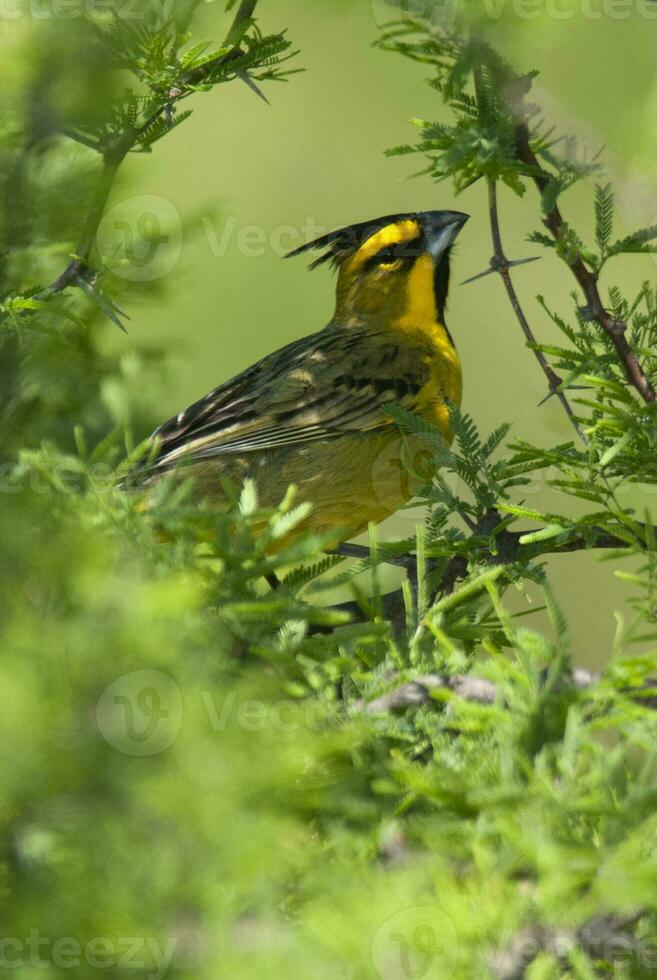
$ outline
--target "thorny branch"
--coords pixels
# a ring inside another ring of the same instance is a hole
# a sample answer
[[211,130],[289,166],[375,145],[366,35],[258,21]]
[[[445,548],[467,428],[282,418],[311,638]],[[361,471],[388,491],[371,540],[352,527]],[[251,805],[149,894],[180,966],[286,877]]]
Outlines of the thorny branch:
[[[598,324],[613,345],[628,380],[647,404],[657,401],[657,393],[647,377],[636,355],[627,341],[627,323],[614,317],[604,308],[598,289],[598,276],[587,268],[582,258],[578,257],[567,263],[586,298],[585,316]],[[519,120],[516,129],[516,147],[519,160],[529,168],[537,188],[542,194],[550,182],[550,176],[541,166],[531,146],[529,127],[525,120],[521,118],[522,106],[512,106]],[[560,241],[567,225],[556,202],[544,219],[544,223],[556,241]]]
[[139,128],[124,131],[103,145],[92,144],[73,132],[66,132],[70,137],[91,146],[102,154],[103,164],[100,177],[75,254],[61,274],[46,287],[34,295],[36,300],[45,300],[72,285],[76,285],[83,289],[102,311],[123,329],[123,325],[116,314],[124,315],[100,290],[97,285],[98,273],[89,266],[89,259],[100,223],[117,173],[126,156],[140,140],[151,125],[166,112],[170,112],[172,105],[190,93],[188,86],[197,85],[220,64],[239,57],[239,45],[245,25],[253,15],[258,0],[242,0],[225,40],[225,45],[232,45],[231,50],[190,71],[183,77],[180,87],[168,94],[168,101],[157,109]]
[[565,394],[560,389],[562,379],[549,364],[543,353],[536,346],[536,339],[521,305],[511,278],[509,262],[504,252],[501,237],[497,201],[497,190],[495,181],[488,181],[490,223],[494,250],[491,266],[500,274],[512,307],[527,341],[531,344],[535,356],[547,379],[550,395],[556,396],[581,439],[586,442],[573,410]]
[[[224,47],[232,45],[231,50],[218,55],[211,60],[191,69],[180,77],[178,86],[168,90],[164,104],[155,109],[138,130],[137,137],[141,137],[163,114],[170,113],[174,105],[191,94],[193,90],[190,86],[198,86],[219,66],[230,62],[240,57],[239,45],[245,27],[252,17],[258,0],[243,0],[239,8],[224,42]],[[252,88],[260,98],[267,102],[266,98],[245,70],[236,69],[236,74]]]
[[[510,269],[514,265],[530,261],[526,259],[515,262],[508,261],[502,243],[497,201],[497,188],[495,179],[488,179],[488,193],[489,215],[493,248],[493,255],[490,262],[490,272],[498,272],[502,280],[512,307],[526,340],[531,344],[535,357],[547,379],[550,396],[555,394],[581,439],[586,442],[566,395],[560,389],[562,379],[549,364],[544,354],[538,349],[535,336],[522,307],[511,278]],[[473,70],[477,98],[481,90],[481,66],[476,64]]]

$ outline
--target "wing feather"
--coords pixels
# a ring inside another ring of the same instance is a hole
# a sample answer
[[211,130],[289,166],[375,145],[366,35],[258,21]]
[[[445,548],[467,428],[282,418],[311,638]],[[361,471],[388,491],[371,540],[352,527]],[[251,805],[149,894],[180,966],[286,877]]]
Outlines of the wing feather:
[[381,411],[382,406],[393,401],[413,409],[420,390],[429,378],[420,352],[399,346],[365,330],[331,325],[319,333],[295,342],[268,356],[208,394],[157,429],[151,438],[159,442],[158,454],[150,463],[151,468],[166,469],[182,461],[190,462],[231,454],[259,452],[339,437],[349,433],[385,429],[391,422]]

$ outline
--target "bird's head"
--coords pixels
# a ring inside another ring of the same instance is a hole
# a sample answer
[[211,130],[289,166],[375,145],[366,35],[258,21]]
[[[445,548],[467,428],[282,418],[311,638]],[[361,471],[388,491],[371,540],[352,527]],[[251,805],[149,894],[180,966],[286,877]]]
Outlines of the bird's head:
[[429,211],[387,216],[334,231],[295,250],[291,255],[322,248],[323,254],[312,263],[311,269],[330,261],[338,270],[336,319],[345,324],[370,323],[377,325],[394,324],[414,317],[436,321],[443,324],[449,284],[451,247],[469,215],[454,211]]

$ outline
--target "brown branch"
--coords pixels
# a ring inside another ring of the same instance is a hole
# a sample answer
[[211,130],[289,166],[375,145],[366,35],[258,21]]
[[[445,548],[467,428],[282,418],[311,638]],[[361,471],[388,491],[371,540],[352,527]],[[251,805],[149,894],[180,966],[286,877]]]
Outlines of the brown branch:
[[225,40],[225,44],[235,46],[240,42],[244,28],[247,23],[253,16],[257,4],[257,0],[241,0],[241,2],[229,31]]
[[[598,276],[587,268],[582,258],[578,257],[567,263],[586,298],[586,316],[598,324],[613,345],[628,380],[646,403],[657,401],[657,393],[647,377],[636,355],[629,345],[626,337],[627,325],[625,321],[614,318],[603,306],[598,288]],[[543,169],[531,146],[529,128],[525,120],[520,120],[516,128],[516,147],[519,160],[528,167],[538,190],[542,195],[551,180],[549,173]],[[544,219],[544,223],[556,241],[560,240],[567,225],[556,202]]]
[[[593,548],[606,550],[630,547],[626,540],[600,528],[589,528],[587,537],[582,536],[563,542],[551,539],[528,544],[521,543],[521,539],[529,532],[517,532],[504,529],[495,534],[495,550],[483,547],[476,551],[477,560],[489,565],[512,564],[520,559],[531,560],[543,556],[572,553]],[[381,597],[381,616],[390,623],[395,633],[402,633],[406,624],[406,611],[402,589],[398,589]],[[451,558],[443,575],[438,594],[443,595],[452,592],[460,580],[467,578],[469,557],[466,553],[458,553]],[[334,605],[332,609],[349,614],[356,623],[369,617],[358,602],[351,601]],[[500,522],[500,515],[492,508],[485,513],[475,528],[474,535],[492,531]],[[411,555],[387,557],[381,553],[380,562],[394,564],[405,568],[412,580],[414,576],[416,559]],[[369,557],[369,549],[355,545],[342,545],[333,552],[348,557],[363,559]],[[317,627],[316,632],[327,632],[329,628]],[[429,571],[436,561],[428,560]]]
[[[359,700],[352,706],[355,711],[367,714],[378,714],[411,707],[421,707],[434,702],[432,692],[439,690],[450,691],[463,700],[484,705],[494,704],[500,696],[500,690],[494,682],[487,679],[471,675],[451,675],[428,674],[419,676],[413,680],[382,695],[371,701]],[[584,691],[600,682],[602,674],[581,668],[575,668],[567,679],[561,681],[561,689],[570,689]],[[640,686],[621,689],[621,693],[640,699],[641,703],[653,710],[657,710],[657,695],[650,693],[657,688],[657,679]],[[389,679],[392,683],[395,679],[396,675]]]

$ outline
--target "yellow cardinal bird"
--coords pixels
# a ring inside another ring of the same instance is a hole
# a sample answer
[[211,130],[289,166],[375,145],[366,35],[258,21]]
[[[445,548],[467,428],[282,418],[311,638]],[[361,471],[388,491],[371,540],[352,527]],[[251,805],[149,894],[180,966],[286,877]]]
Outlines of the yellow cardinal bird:
[[338,271],[336,311],[326,327],[269,355],[226,382],[158,428],[151,438],[157,442],[149,463],[149,479],[179,466],[194,474],[198,496],[219,501],[222,497],[220,473],[239,485],[247,476],[255,480],[261,505],[277,506],[291,484],[297,485],[299,498],[312,503],[312,512],[303,527],[335,535],[336,545],[361,532],[370,521],[379,522],[407,502],[412,492],[408,481],[400,480],[398,468],[377,465],[400,435],[394,422],[381,408],[392,403],[427,418],[449,439],[447,402],[461,403],[461,371],[459,358],[445,321],[452,245],[469,216],[456,211],[432,211],[388,216],[335,231],[290,253],[294,255],[316,248],[324,251],[311,268],[330,260]]

